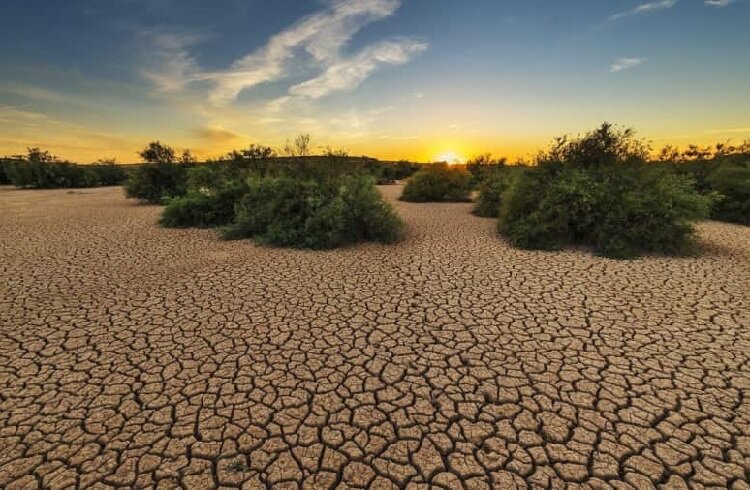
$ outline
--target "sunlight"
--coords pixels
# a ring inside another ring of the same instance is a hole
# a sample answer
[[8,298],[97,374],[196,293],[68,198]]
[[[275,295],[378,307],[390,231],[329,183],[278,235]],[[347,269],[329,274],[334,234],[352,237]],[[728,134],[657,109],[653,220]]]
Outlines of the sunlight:
[[435,162],[445,162],[451,165],[460,164],[464,163],[466,159],[461,155],[453,151],[446,151],[439,154],[435,157]]

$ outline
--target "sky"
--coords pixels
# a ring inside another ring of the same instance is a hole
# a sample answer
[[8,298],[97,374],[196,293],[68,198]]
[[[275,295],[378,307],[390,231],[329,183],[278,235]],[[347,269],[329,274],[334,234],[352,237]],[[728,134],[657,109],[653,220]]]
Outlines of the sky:
[[63,158],[84,163],[112,157],[123,163],[138,161],[137,151],[155,139],[207,159],[257,142],[279,148],[298,134],[309,132],[315,152],[327,147],[384,159],[425,161],[466,158],[486,152],[511,158],[528,158],[558,135],[582,133],[606,121],[634,128],[655,147],[750,140],[750,0],[249,0],[2,0],[0,7],[0,155],[23,153],[28,146],[40,146]]

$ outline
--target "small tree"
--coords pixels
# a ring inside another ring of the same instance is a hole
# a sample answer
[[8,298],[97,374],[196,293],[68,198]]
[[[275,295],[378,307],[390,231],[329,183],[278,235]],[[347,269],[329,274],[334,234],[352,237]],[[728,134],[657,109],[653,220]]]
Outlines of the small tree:
[[295,138],[294,142],[290,144],[290,143],[287,139],[284,149],[285,153],[290,156],[308,156],[310,153],[310,142],[311,138],[309,134],[300,134]]
[[193,164],[197,162],[197,160],[191,153],[189,149],[185,149],[182,153],[179,160],[179,163],[184,164]]
[[188,150],[184,152],[179,160],[176,159],[174,150],[169,146],[154,140],[139,153],[144,163],[131,173],[125,187],[126,196],[151,203],[159,203],[164,200],[185,195],[187,188],[187,169],[194,161]]
[[276,156],[276,151],[269,146],[257,144],[250,144],[247,148],[239,150],[234,150],[229,153],[226,158],[227,160],[235,162],[242,162],[266,160]]
[[148,144],[148,146],[138,153],[144,162],[149,163],[175,163],[175,152],[173,148],[157,140]]

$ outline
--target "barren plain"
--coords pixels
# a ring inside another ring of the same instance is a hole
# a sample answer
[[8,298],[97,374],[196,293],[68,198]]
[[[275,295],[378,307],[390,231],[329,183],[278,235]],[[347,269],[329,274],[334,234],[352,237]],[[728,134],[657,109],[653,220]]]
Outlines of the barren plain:
[[501,488],[750,488],[750,228],[710,222],[699,225],[702,255],[614,262],[580,250],[548,253],[513,250],[495,234],[495,221],[472,217],[469,204],[411,204],[396,202],[400,186],[382,187],[408,225],[408,238],[396,246],[364,245],[331,252],[310,252],[257,247],[249,241],[223,242],[208,230],[166,230],[155,225],[160,208],[126,201],[120,188],[40,191],[0,190],[0,488]]

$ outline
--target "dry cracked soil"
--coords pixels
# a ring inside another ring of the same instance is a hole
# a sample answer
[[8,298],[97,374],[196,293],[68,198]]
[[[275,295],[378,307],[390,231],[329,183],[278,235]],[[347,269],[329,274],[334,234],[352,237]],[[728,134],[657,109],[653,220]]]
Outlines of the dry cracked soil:
[[260,248],[249,242],[222,242],[209,230],[164,230],[155,225],[160,209],[124,200],[121,189],[33,191],[0,190],[0,488],[499,488],[750,488],[750,228],[711,222],[699,226],[703,254],[685,258],[657,257],[625,262],[607,260],[583,251],[545,253],[514,250],[496,236],[493,221],[471,216],[469,204],[412,204],[396,202],[399,186],[382,189],[408,224],[408,239],[396,246],[364,245],[326,253]]

